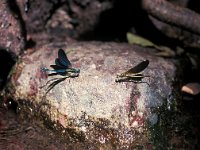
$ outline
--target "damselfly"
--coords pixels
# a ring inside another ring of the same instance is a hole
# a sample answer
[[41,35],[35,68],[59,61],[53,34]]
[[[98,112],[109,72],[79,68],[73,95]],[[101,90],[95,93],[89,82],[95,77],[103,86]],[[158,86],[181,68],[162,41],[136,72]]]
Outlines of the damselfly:
[[41,68],[41,70],[52,74],[57,74],[65,76],[73,77],[77,77],[79,75],[80,71],[80,69],[74,68],[73,69],[71,63],[68,59],[67,56],[64,51],[65,50],[59,49],[58,52],[58,58],[55,59],[55,65],[50,65],[50,67],[51,67],[55,70],[51,70],[47,68]]
[[142,81],[142,79],[145,77],[149,77],[151,76],[146,76],[141,73],[146,67],[147,69],[148,63],[149,65],[149,60],[145,60],[139,63],[139,64],[125,72],[119,75],[117,75],[116,83],[117,82],[128,82],[143,83],[147,83]]

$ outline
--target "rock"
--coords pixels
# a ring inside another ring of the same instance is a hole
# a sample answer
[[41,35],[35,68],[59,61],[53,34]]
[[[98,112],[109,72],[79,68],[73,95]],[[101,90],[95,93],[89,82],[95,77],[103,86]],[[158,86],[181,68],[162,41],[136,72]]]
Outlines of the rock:
[[[9,2],[5,0],[1,0],[3,1],[0,1],[0,18],[1,22],[0,27],[0,38],[1,36],[0,45],[1,49],[3,49],[8,50],[12,52],[17,56],[21,53],[25,46],[25,34],[20,18],[18,14],[11,11],[17,11],[17,9],[14,4],[16,3],[12,2],[9,3]],[[12,8],[15,7],[15,9]]]
[[48,41],[66,41],[74,40],[74,38],[79,38],[83,35],[94,30],[95,27],[98,23],[100,19],[102,13],[112,8],[114,3],[108,0],[104,1],[95,0],[91,1],[85,0],[80,1],[74,0],[51,0],[53,1],[45,0],[42,1],[38,0],[33,1],[29,0],[15,0],[18,6],[21,13],[21,17],[22,17],[25,23],[27,32],[27,40],[34,41],[37,45],[39,44],[48,43]]
[[[39,113],[54,122],[57,129],[59,124],[68,130],[62,129],[62,134],[71,133],[71,137],[80,141],[90,140],[96,143],[110,146],[110,144],[121,149],[136,148],[137,144],[145,146],[149,145],[151,137],[149,128],[157,124],[159,119],[159,110],[163,107],[169,110],[173,100],[172,92],[174,89],[171,85],[175,76],[175,66],[171,61],[151,55],[146,49],[134,45],[110,43],[92,42],[88,43],[84,42],[72,43],[66,45],[66,43],[61,43],[45,45],[32,54],[27,54],[19,61],[10,77],[10,82],[4,91],[7,91],[7,98],[11,98],[18,103],[21,110],[26,110],[26,114],[32,114]],[[68,57],[74,68],[79,68],[80,72],[79,76],[75,78],[68,78],[64,79],[63,76],[49,76],[40,70],[43,67],[49,67],[57,57],[57,52],[60,47],[68,53]],[[143,78],[143,81],[148,83],[119,82],[115,82],[117,74],[121,74],[146,59],[150,61],[149,66],[145,69],[143,74],[150,77]]]

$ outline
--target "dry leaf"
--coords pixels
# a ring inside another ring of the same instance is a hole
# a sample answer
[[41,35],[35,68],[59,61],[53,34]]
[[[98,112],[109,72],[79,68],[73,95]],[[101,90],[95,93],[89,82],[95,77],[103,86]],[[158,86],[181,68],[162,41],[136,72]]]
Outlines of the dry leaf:
[[183,86],[182,87],[181,91],[192,95],[196,95],[200,93],[200,84],[198,83],[189,83]]

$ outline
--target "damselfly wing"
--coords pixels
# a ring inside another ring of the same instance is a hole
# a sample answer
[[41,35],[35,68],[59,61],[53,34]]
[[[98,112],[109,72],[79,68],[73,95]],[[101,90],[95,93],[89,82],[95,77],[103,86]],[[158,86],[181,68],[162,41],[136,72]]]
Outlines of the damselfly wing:
[[71,63],[67,57],[67,56],[63,50],[61,49],[59,49],[58,53],[58,57],[55,61],[56,65],[62,66],[67,68],[65,69],[71,68]]
[[65,50],[59,49],[58,52],[58,58],[55,59],[55,65],[51,65],[49,66],[56,70],[65,70],[71,68],[71,63],[67,57],[64,51]]
[[126,81],[138,82],[142,82],[142,79],[145,77],[150,77],[148,76],[144,76],[141,72],[148,67],[149,63],[149,60],[145,60],[139,63],[139,64],[125,72],[119,75],[118,75],[116,80],[117,82]]

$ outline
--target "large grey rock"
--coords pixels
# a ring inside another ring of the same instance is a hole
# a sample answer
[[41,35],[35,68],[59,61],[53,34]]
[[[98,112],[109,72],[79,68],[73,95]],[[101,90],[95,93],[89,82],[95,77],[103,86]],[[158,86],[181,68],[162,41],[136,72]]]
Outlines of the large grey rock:
[[[67,128],[75,129],[76,132],[86,139],[99,143],[118,145],[122,148],[134,148],[134,143],[145,144],[149,143],[151,137],[146,123],[152,126],[158,123],[159,117],[156,110],[158,110],[165,105],[169,110],[171,104],[173,87],[171,85],[175,76],[175,67],[173,63],[168,60],[151,55],[153,49],[149,52],[142,48],[134,45],[110,43],[92,42],[88,43],[73,43],[69,44],[61,43],[45,45],[32,54],[27,54],[19,61],[10,77],[10,82],[5,90],[9,92],[9,96],[19,103],[22,101],[33,105],[28,106],[28,113],[37,113],[38,110],[42,111],[47,117]],[[61,76],[48,76],[41,71],[41,67],[49,67],[57,57],[57,52],[58,48],[63,48],[65,52],[69,51],[68,56],[74,68],[80,68],[80,73],[79,77],[73,78],[67,78],[61,82],[52,86],[56,82],[55,78],[64,78]],[[131,82],[127,82],[115,83],[116,75],[126,71],[139,63],[146,58],[150,61],[149,65],[144,71],[144,75],[148,75],[152,77],[142,79],[149,84],[143,83],[138,84]],[[62,131],[64,135],[65,130]]]

